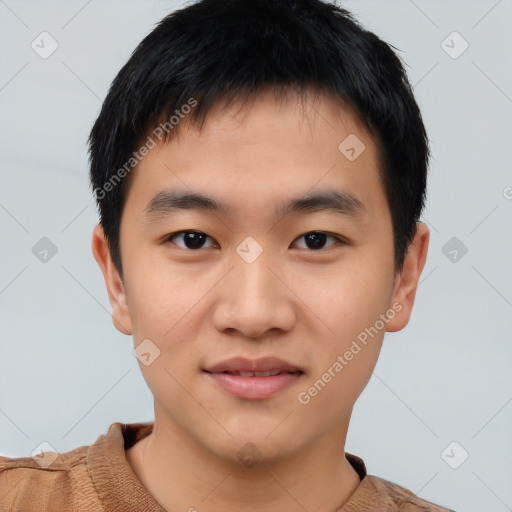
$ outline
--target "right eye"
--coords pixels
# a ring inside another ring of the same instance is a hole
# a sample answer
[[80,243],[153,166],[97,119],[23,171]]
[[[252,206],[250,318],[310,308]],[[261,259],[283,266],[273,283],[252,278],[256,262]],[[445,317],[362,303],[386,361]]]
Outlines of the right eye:
[[[206,239],[214,240],[204,233],[197,231],[188,230],[183,230],[178,232],[170,234],[165,238],[164,242],[169,242],[182,248],[192,250],[196,250],[201,249]],[[183,245],[176,244],[171,240],[176,239],[180,239],[180,237],[183,241]]]

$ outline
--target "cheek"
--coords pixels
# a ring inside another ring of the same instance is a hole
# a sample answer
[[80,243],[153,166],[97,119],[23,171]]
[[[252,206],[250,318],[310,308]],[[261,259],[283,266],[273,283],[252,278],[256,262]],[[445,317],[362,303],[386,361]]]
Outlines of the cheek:
[[[383,277],[361,261],[361,269],[347,267],[324,279],[312,279],[302,284],[308,291],[307,305],[320,318],[311,327],[312,331],[311,338],[318,340],[314,354],[314,370],[303,389],[302,401],[297,397],[300,404],[308,402],[308,406],[329,417],[329,421],[337,421],[349,414],[351,407],[367,384],[375,367],[380,352],[385,331],[385,325],[379,316],[389,310],[388,300],[389,290]],[[321,335],[318,335],[320,322],[322,324]]]
[[[199,279],[197,267],[183,265],[177,266],[162,258],[159,260],[141,257],[130,261],[130,278],[128,289],[128,306],[132,322],[134,346],[138,346],[145,338],[150,340],[160,349],[160,355],[153,367],[167,367],[177,374],[182,374],[187,367],[191,368],[198,365],[198,353],[204,354],[208,347],[201,346],[201,340],[205,338],[200,331],[204,328],[211,304],[209,292],[220,277],[213,271],[203,273]],[[152,367],[142,367],[143,371],[150,369],[148,378],[155,378]]]
[[389,265],[361,252],[352,258],[347,258],[327,272],[318,269],[301,275],[301,279],[296,282],[296,292],[299,297],[304,297],[304,303],[315,315],[318,321],[324,326],[322,330],[326,344],[336,349],[342,348],[366,328],[373,326],[380,315],[388,309],[390,296],[392,289],[392,281],[389,274]]
[[136,342],[147,337],[162,340],[184,314],[188,303],[194,299],[194,286],[187,281],[182,274],[173,271],[161,262],[140,258],[130,261],[127,267],[127,273],[130,277],[127,287],[127,301],[133,327],[133,335]]

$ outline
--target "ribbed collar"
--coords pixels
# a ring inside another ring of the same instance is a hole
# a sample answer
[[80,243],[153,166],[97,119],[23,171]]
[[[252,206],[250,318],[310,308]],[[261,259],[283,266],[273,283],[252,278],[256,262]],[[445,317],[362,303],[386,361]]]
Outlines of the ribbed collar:
[[[89,447],[87,458],[87,462],[93,483],[106,509],[120,511],[135,510],[149,512],[166,512],[149,493],[133,471],[126,457],[125,450],[151,433],[155,422],[141,423],[123,423],[117,422],[110,425],[106,435],[100,435],[94,444]],[[384,485],[380,485],[381,480],[368,474],[363,460],[355,455],[346,453],[346,458],[354,468],[361,479],[361,483],[349,500],[338,512],[368,512],[379,510],[379,504],[385,504],[387,492]]]

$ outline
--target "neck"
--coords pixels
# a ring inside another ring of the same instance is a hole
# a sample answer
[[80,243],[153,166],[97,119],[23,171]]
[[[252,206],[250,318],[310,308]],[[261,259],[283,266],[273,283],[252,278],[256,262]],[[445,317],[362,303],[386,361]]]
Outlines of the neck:
[[221,510],[227,512],[273,512],[314,510],[318,512],[335,512],[347,502],[360,483],[358,474],[345,457],[344,450],[346,428],[329,433],[294,455],[275,461],[258,461],[252,465],[236,464],[220,457],[210,451],[172,424],[159,425],[156,420],[152,434],[137,443],[126,452],[127,458],[135,473],[147,490],[164,509],[171,511],[201,512],[205,510]]

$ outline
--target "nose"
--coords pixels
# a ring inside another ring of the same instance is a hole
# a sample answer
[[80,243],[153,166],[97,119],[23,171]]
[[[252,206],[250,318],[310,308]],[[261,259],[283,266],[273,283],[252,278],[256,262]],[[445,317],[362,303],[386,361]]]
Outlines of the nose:
[[278,332],[292,330],[296,320],[297,305],[295,296],[289,287],[285,273],[262,254],[256,261],[249,263],[236,255],[233,262],[234,268],[228,273],[224,279],[223,287],[212,318],[216,329],[221,332],[231,334],[237,333],[241,336],[256,339],[262,339]]

